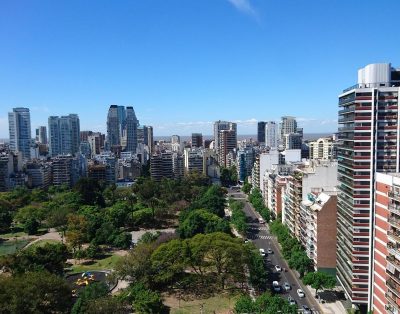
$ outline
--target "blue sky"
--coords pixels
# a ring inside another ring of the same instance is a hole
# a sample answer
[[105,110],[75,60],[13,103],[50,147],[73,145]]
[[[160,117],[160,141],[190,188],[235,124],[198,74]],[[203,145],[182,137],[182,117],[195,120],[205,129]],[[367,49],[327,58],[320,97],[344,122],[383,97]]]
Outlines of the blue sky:
[[32,127],[47,125],[48,115],[80,114],[82,130],[87,129],[104,131],[107,111],[110,104],[133,105],[141,124],[154,125],[155,135],[188,134],[195,132],[212,133],[212,121],[220,119],[237,121],[240,134],[256,134],[256,120],[276,120],[283,115],[297,116],[306,133],[335,131],[337,127],[337,95],[345,88],[356,83],[357,69],[370,63],[389,62],[400,68],[400,42],[396,30],[400,1],[336,0],[157,0],[108,1],[103,0],[67,1],[42,0],[34,1],[2,0],[0,6],[0,138],[8,138],[7,112],[18,105],[31,108]]

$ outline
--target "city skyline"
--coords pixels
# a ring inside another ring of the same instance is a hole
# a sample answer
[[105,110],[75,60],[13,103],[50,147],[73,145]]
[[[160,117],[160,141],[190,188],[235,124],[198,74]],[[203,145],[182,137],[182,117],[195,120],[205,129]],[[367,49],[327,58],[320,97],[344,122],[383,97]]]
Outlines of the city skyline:
[[[81,129],[105,132],[107,111],[109,105],[133,106],[141,125],[154,125],[154,136],[165,136],[175,134],[188,135],[193,132],[212,134],[212,122],[222,119],[238,123],[238,134],[255,134],[257,121],[278,121],[281,116],[292,115],[298,118],[299,126],[304,128],[306,133],[337,131],[337,96],[345,86],[352,86],[356,81],[355,71],[367,64],[378,62],[391,62],[394,67],[400,66],[400,59],[396,52],[398,43],[392,41],[389,33],[382,32],[377,28],[368,28],[368,35],[375,40],[368,48],[355,44],[349,30],[356,32],[367,18],[393,20],[400,4],[391,0],[377,10],[373,7],[340,1],[329,3],[318,1],[278,3],[238,0],[206,0],[184,5],[178,1],[157,1],[157,6],[144,2],[112,4],[95,2],[55,3],[50,1],[37,3],[6,1],[0,5],[0,38],[5,48],[0,51],[0,95],[0,138],[8,138],[7,114],[13,107],[27,107],[31,109],[32,129],[45,124],[49,115],[78,114],[82,122]],[[347,23],[337,23],[338,15]]]

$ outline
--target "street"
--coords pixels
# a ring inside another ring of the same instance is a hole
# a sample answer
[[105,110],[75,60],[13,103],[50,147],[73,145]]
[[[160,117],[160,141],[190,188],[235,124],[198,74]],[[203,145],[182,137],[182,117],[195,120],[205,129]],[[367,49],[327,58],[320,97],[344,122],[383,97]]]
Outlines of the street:
[[[257,219],[262,216],[256,213],[251,204],[247,201],[246,196],[242,191],[233,191],[232,189],[228,189],[228,196],[245,202],[245,206],[243,210],[249,218],[248,221],[249,230],[246,237],[255,244],[259,248],[263,248],[267,253],[267,249],[272,249],[273,254],[266,254],[266,267],[270,270],[269,283],[272,288],[272,282],[276,280],[281,286],[281,291],[280,293],[286,300],[289,295],[295,300],[300,310],[302,305],[306,305],[315,313],[320,313],[318,305],[314,297],[300,285],[300,281],[289,267],[280,252],[278,243],[276,238],[269,233],[268,224],[260,224]],[[288,282],[291,286],[291,290],[286,293],[283,289],[284,282]],[[302,289],[305,294],[305,298],[300,298],[296,292],[298,288]],[[286,269],[288,271],[277,272],[274,265],[279,265],[282,269]]]

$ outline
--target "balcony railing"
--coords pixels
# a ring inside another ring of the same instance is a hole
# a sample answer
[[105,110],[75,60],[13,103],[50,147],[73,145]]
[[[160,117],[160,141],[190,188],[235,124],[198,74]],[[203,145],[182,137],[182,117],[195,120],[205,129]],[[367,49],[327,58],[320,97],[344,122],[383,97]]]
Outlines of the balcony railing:
[[[400,233],[391,231],[388,231],[387,233],[388,237],[393,239],[394,240],[396,241],[394,242],[399,242],[400,244]],[[388,248],[389,246],[390,242],[389,244],[388,242]]]
[[343,90],[343,93],[345,93],[351,90],[359,88],[369,88],[388,87],[396,87],[400,86],[400,81],[392,81],[390,82],[369,83],[364,83],[356,84],[347,88]]
[[390,198],[392,198],[396,200],[400,201],[400,193],[396,192],[390,191],[388,194]]
[[389,211],[395,214],[400,215],[400,205],[395,204],[391,203],[388,207]]
[[400,229],[400,219],[397,219],[393,217],[390,217],[388,220],[389,224],[398,229]]

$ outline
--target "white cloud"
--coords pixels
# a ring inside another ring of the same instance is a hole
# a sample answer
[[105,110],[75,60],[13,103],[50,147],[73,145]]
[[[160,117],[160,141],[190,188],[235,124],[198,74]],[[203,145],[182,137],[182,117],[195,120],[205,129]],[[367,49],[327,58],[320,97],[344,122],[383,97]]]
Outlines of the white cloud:
[[254,8],[250,2],[250,0],[226,0],[230,3],[239,11],[252,17],[258,19],[258,13]]
[[255,125],[257,124],[258,120],[254,118],[250,118],[252,119],[242,120],[238,120],[232,121],[240,125],[246,125],[250,126]]

